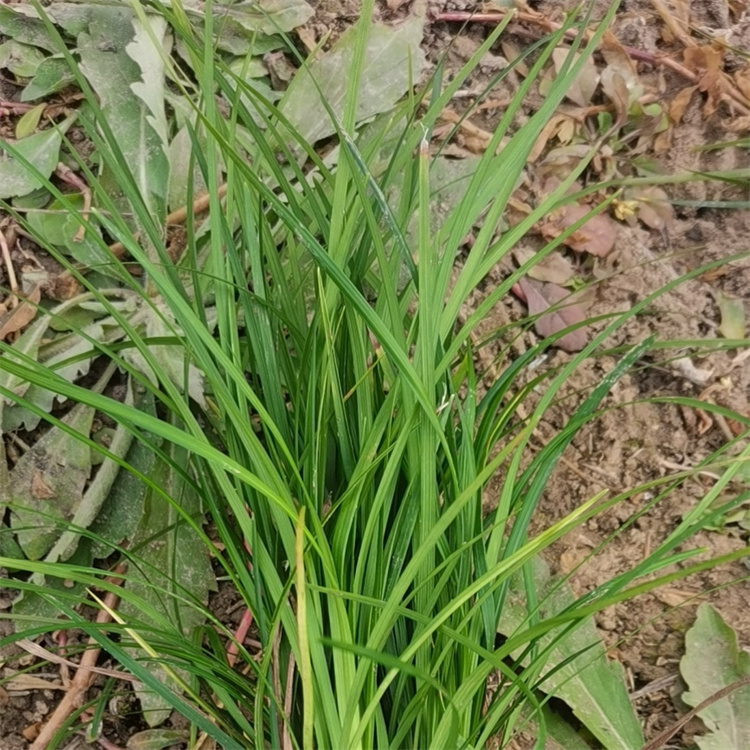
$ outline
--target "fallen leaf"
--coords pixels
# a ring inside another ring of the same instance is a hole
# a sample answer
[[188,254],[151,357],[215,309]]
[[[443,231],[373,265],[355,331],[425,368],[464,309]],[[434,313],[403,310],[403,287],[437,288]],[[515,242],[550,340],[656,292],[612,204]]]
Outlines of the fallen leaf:
[[694,93],[698,90],[698,85],[689,86],[681,90],[674,98],[670,104],[668,110],[669,117],[675,124],[679,124],[683,117],[689,103]]
[[38,310],[38,304],[41,298],[41,286],[37,285],[20,304],[0,319],[0,341],[5,341],[11,334],[15,333],[23,328],[35,318]]
[[[518,283],[522,297],[527,305],[530,316],[539,316],[534,323],[535,330],[541,338],[546,338],[569,327],[583,322],[586,318],[583,309],[579,304],[570,304],[571,296],[567,290],[555,284],[542,283],[523,277]],[[586,327],[581,327],[564,335],[555,341],[556,346],[568,352],[576,352],[584,348],[589,341]],[[551,312],[544,314],[550,307],[555,306],[563,300],[568,300],[568,304],[561,305]]]
[[[616,238],[616,223],[606,214],[600,213],[593,216],[562,242],[576,252],[585,252],[600,257],[605,257],[613,249]],[[548,239],[553,239],[557,237],[574,224],[590,213],[590,208],[579,204],[569,204],[559,209],[540,226],[541,232]]]
[[[599,76],[594,62],[591,57],[587,57],[580,71],[566,91],[566,97],[578,106],[583,107],[589,105],[599,83]],[[574,65],[581,57],[580,53],[573,54],[573,60],[569,62],[570,53],[568,49],[557,48],[551,53],[556,72],[558,76],[568,60],[570,65]]]
[[[553,252],[533,265],[527,272],[528,276],[534,280],[556,284],[562,286],[566,285],[574,276],[575,270],[570,260],[558,252]],[[536,254],[532,249],[516,247],[513,251],[514,258],[519,265],[525,264]]]
[[49,499],[55,496],[54,490],[44,481],[43,475],[39,471],[35,471],[31,479],[31,494],[36,499]]
[[660,230],[671,229],[674,222],[674,211],[666,192],[658,186],[649,186],[627,191],[627,198],[637,202],[637,217],[651,229]]
[[[690,706],[698,706],[708,699],[716,696],[719,691],[742,678],[750,675],[750,655],[738,646],[737,635],[714,608],[704,602],[698,609],[696,621],[685,637],[685,653],[680,662],[680,671],[690,690],[682,694],[683,701]],[[744,750],[750,746],[750,686],[744,685],[723,698],[712,701],[698,713],[709,733],[695,738],[697,745],[703,750]]]
[[0,139],[0,199],[13,198],[26,195],[44,185],[29,168],[10,153],[10,147],[33,166],[43,179],[49,178],[59,161],[62,136],[74,121],[76,115],[72,115],[60,124],[12,143]]
[[[364,62],[357,99],[356,120],[360,122],[392,107],[420,77],[426,56],[420,46],[423,36],[424,18],[414,17],[396,28],[374,23],[370,28],[364,49]],[[311,144],[336,132],[329,113],[330,108],[339,119],[343,116],[357,41],[357,29],[350,27],[327,53],[307,64],[297,73],[278,107],[303,139]]]

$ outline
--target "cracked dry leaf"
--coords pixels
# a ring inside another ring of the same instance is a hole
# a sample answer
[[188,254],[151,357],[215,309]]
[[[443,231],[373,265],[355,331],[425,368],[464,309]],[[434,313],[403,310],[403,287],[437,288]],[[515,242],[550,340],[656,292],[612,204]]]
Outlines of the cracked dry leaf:
[[[616,238],[616,225],[609,215],[600,212],[590,218],[562,242],[576,252],[585,252],[598,257],[604,257],[610,253],[614,246]],[[539,228],[546,239],[555,239],[567,229],[590,213],[590,207],[575,204],[569,204],[555,211]]]

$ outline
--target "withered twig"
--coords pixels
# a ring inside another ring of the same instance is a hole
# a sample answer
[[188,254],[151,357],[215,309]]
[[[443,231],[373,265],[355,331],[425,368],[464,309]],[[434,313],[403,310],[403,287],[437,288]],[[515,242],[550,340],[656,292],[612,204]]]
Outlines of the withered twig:
[[[55,734],[73,711],[79,707],[96,674],[93,670],[101,650],[94,638],[90,638],[88,643],[90,647],[83,653],[76,673],[67,692],[38,736],[28,750],[46,750]],[[109,611],[116,607],[119,597],[115,592],[107,592],[104,598],[105,607],[98,612],[95,622],[100,625],[109,622],[111,618]],[[122,583],[121,575],[126,571],[126,565],[122,564],[115,569],[113,576],[106,578],[111,584],[118,585]]]
[[2,252],[3,261],[6,267],[8,282],[11,292],[15,300],[9,307],[14,307],[17,302],[18,283],[10,253],[10,249],[4,233],[1,226],[0,229],[0,248]]
[[[188,214],[188,206],[180,208],[169,214],[166,218],[166,226],[177,226],[182,224],[186,221]],[[211,198],[209,193],[204,193],[197,197],[192,204],[192,211],[193,215],[198,215],[207,211],[209,207]],[[118,242],[109,246],[109,250],[116,258],[121,259],[125,254],[125,249],[122,243]],[[225,196],[227,189],[226,183],[219,186],[217,193],[219,200]]]

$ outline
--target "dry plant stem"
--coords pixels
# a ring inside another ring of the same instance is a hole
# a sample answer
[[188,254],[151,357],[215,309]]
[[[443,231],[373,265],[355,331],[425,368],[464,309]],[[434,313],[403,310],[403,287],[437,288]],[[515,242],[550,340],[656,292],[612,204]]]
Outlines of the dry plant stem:
[[651,0],[652,5],[659,14],[665,24],[676,38],[686,46],[696,46],[697,44],[683,27],[675,16],[674,12],[669,9],[661,0]]
[[[622,47],[632,59],[666,67],[679,74],[692,83],[698,83],[699,76],[669,57],[655,54],[627,46]],[[514,11],[499,9],[493,13],[449,12],[437,14],[432,20],[438,22],[458,22],[465,23],[469,22],[495,24],[502,20],[508,12],[514,13]],[[547,32],[551,32],[561,29],[560,25],[551,21],[540,14],[534,13],[515,13],[515,20],[532,24]],[[736,87],[729,85],[722,98],[733,106],[740,113],[744,115],[750,115],[750,102]],[[571,29],[564,34],[568,38],[576,38],[577,32]],[[530,34],[514,28],[514,33],[518,33],[522,36],[530,36]],[[694,46],[692,39],[690,46]]]
[[282,739],[282,750],[292,750],[292,745],[289,730],[291,719],[292,699],[293,697],[292,690],[295,666],[294,654],[290,652],[289,657],[286,680],[284,699],[284,714],[285,720],[283,724]]
[[[81,215],[84,220],[88,220],[91,208],[91,190],[72,170],[62,163],[58,163],[55,172],[60,179],[73,187],[81,193],[84,199],[84,203]],[[84,224],[81,224],[73,238],[74,242],[81,242],[85,235],[86,228]]]
[[[188,205],[176,210],[168,215],[165,222],[167,226],[177,226],[185,223],[188,215]],[[210,194],[204,193],[194,200],[192,207],[192,211],[193,215],[198,215],[207,211],[209,207],[211,198]],[[122,243],[118,242],[109,246],[109,250],[116,258],[120,259],[124,256],[126,252]],[[217,194],[220,200],[226,195],[227,185],[223,184],[217,189]]]
[[[96,674],[95,665],[101,649],[93,638],[89,638],[89,647],[83,654],[75,675],[66,694],[42,729],[39,735],[28,750],[46,750],[55,734],[73,711],[79,707]],[[104,598],[105,607],[98,612],[95,622],[100,625],[110,621],[111,617],[109,611],[117,606],[119,598],[114,592],[107,592]],[[126,566],[121,564],[115,570],[113,576],[107,579],[110,583],[117,585],[122,583],[121,575],[125,572]]]
[[[16,297],[18,290],[18,284],[10,254],[10,249],[2,229],[0,229],[0,248],[2,252],[3,260],[6,268],[8,283],[14,298]],[[10,307],[15,307],[17,300],[10,305]]]
[[230,667],[234,667],[239,653],[239,644],[244,644],[248,632],[253,620],[252,614],[247,607],[244,612],[240,623],[234,635],[234,640],[229,643],[227,647],[226,654],[227,661]]
[[693,708],[670,727],[659,735],[643,746],[642,750],[658,750],[687,723],[694,717],[706,708],[720,700],[728,696],[735,691],[744,687],[750,685],[750,675],[746,675],[740,679],[721,689]]

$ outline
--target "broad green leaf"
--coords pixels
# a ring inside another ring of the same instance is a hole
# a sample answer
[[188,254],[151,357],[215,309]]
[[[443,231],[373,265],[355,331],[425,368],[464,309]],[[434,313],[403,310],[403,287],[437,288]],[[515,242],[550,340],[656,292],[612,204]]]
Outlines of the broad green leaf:
[[[184,389],[185,383],[185,364],[186,349],[183,343],[177,340],[174,345],[154,345],[149,349],[159,365],[160,374],[167,377],[177,386]],[[158,305],[156,310],[144,303],[139,312],[130,320],[134,324],[139,323],[143,325],[145,337],[173,337],[180,334],[170,310],[163,304]],[[188,376],[187,390],[190,396],[200,404],[205,406],[203,376],[196,366],[190,362],[187,372]],[[124,351],[124,358],[136,367],[156,385],[160,382],[157,375],[138,350],[133,347]]]
[[[419,78],[425,59],[421,46],[424,22],[422,18],[413,17],[399,26],[394,28],[378,24],[371,27],[368,34],[356,114],[357,121],[361,121],[391,108]],[[357,28],[349,28],[327,53],[307,64],[297,73],[280,103],[280,109],[304,139],[312,143],[333,134],[335,128],[321,97],[326,100],[337,117],[342,117],[356,42]]]
[[23,102],[33,101],[65,89],[74,82],[75,78],[66,60],[59,57],[48,57],[40,63],[32,79],[21,92],[19,99]]
[[[680,662],[680,671],[690,690],[682,694],[683,701],[690,706],[696,706],[717,692],[744,677],[750,676],[750,655],[738,646],[736,633],[724,621],[718,612],[708,604],[700,604],[694,625],[686,634],[685,655]],[[746,685],[705,708],[698,714],[710,732],[706,735],[694,737],[701,750],[746,750],[750,745],[750,686]]]
[[[60,527],[54,520],[69,522],[81,503],[85,484],[91,472],[90,448],[76,436],[53,425],[18,461],[10,474],[12,511],[11,526],[16,531],[18,541],[28,558],[34,560],[41,559],[52,547],[61,534]],[[95,412],[93,408],[78,403],[62,421],[80,435],[89,436]]]
[[0,34],[16,41],[42,48],[51,51],[57,51],[57,45],[54,39],[50,36],[41,19],[25,15],[18,6],[1,3],[0,8]]
[[11,71],[15,75],[21,78],[30,78],[34,76],[39,66],[45,58],[44,53],[36,47],[24,44],[15,40],[10,40],[0,45],[0,68],[5,68]]
[[[87,529],[95,520],[111,489],[119,470],[119,465],[112,459],[107,457],[99,467],[93,479],[87,488],[70,522],[76,529],[66,529],[45,558],[48,562],[67,561],[76,550],[80,539],[80,533],[77,529]],[[123,424],[118,424],[108,450],[112,455],[122,459],[127,453],[133,438],[132,433]],[[133,403],[132,384],[129,383],[128,391],[124,403],[132,407]]]
[[[160,113],[163,109],[163,69],[160,63],[158,70],[152,68],[157,51],[148,47],[152,41],[129,8],[109,6],[94,6],[87,32],[78,36],[78,47],[81,60],[81,70],[99,97],[102,109],[127,163],[153,216],[162,223],[166,214],[166,196],[169,168],[163,135],[163,119]],[[104,175],[102,180],[112,191],[113,198],[117,199],[119,189],[113,177]],[[158,34],[165,29],[155,19],[153,27],[160,44],[166,41]],[[124,201],[118,201],[125,210],[129,210]],[[137,61],[130,54],[136,55]]]
[[305,23],[314,15],[314,9],[305,0],[246,0],[224,8],[214,7],[217,17],[215,24],[220,30],[222,23],[221,15],[225,13],[227,17],[236,21],[247,31],[271,35],[280,32],[288,32]]
[[[541,673],[539,689],[566,702],[576,716],[607,750],[632,750],[643,745],[641,728],[627,694],[621,665],[608,659],[593,622],[588,620],[563,638],[555,647]],[[540,603],[539,618],[548,618],[560,613],[576,601],[568,584],[550,576],[548,566],[537,557],[532,566],[535,587]],[[498,631],[509,637],[521,626],[527,614],[520,578],[515,578],[515,588],[501,615]],[[583,650],[582,654],[561,668],[545,680],[543,676],[558,665]],[[561,638],[560,631],[554,631],[540,640],[540,648],[545,647],[555,638]]]
[[194,196],[205,191],[205,183],[199,166],[195,160],[191,159],[192,153],[192,142],[187,126],[183,126],[176,134],[169,145],[169,159],[170,165],[168,191],[168,206],[170,210],[175,210],[184,206],[188,203],[188,192],[190,165],[193,164],[192,188]]
[[[11,144],[14,150],[34,166],[37,171],[45,178],[49,178],[60,159],[60,151],[63,135],[71,125],[75,117],[73,114],[57,127],[52,127]],[[10,154],[7,141],[0,140],[0,200],[25,195],[43,186],[40,180],[23,164]]]
[[[29,223],[41,239],[61,250],[89,269],[95,269],[106,274],[108,272],[116,278],[120,278],[111,255],[92,235],[98,228],[89,223],[82,239],[77,239],[80,225],[73,214],[59,201],[55,200],[43,211],[29,211],[28,216]],[[83,209],[83,198],[79,193],[65,197],[77,211]]]
[[42,103],[28,111],[17,121],[15,134],[17,139],[21,139],[34,133],[38,126],[45,108],[46,104]]
[[[121,468],[116,481],[91,527],[91,531],[99,537],[115,544],[120,544],[125,540],[132,538],[142,519],[147,486],[139,477],[127,470]],[[144,476],[151,476],[157,459],[152,449],[139,439],[131,444],[125,460],[128,465]],[[153,394],[141,386],[136,384],[134,395],[134,409],[156,416]],[[113,548],[103,542],[95,541],[93,545],[93,553],[96,558],[105,557],[112,553]],[[151,437],[158,445],[161,441],[156,438]]]
[[[172,624],[176,632],[186,636],[196,627],[203,623],[204,617],[201,611],[183,601],[190,598],[198,605],[207,603],[209,592],[215,588],[215,581],[207,548],[174,505],[200,524],[201,520],[200,502],[192,489],[172,467],[158,459],[150,478],[172,499],[173,504],[148,489],[146,493],[143,514],[130,547],[140,563],[130,568],[127,589],[143,599]],[[136,687],[145,718],[150,726],[157,726],[169,716],[171,709],[156,693],[141,686]],[[119,609],[124,618],[149,619],[126,598]],[[171,458],[184,467],[187,458],[179,449],[171,449]],[[164,680],[168,679],[161,667],[155,666],[150,670]],[[164,591],[174,593],[172,598]]]
[[[19,620],[16,624],[16,629],[21,630],[40,625],[46,620],[52,620],[60,616],[59,607],[48,595],[43,596],[35,591],[24,591],[15,601],[13,605],[13,613],[30,619]],[[85,585],[79,582],[74,582],[61,577],[51,576],[46,576],[36,573],[30,579],[40,590],[44,589],[46,593],[60,592],[66,596],[76,595],[86,597]],[[69,565],[90,566],[93,561],[89,539],[83,538],[74,554],[68,561]]]

